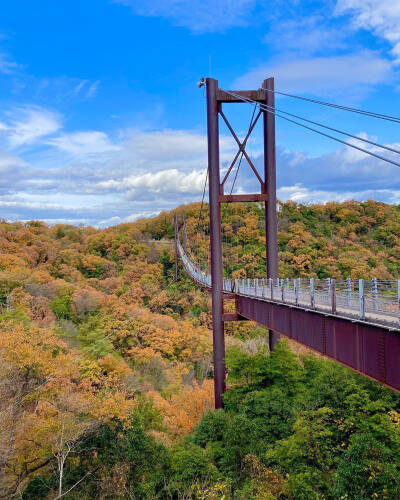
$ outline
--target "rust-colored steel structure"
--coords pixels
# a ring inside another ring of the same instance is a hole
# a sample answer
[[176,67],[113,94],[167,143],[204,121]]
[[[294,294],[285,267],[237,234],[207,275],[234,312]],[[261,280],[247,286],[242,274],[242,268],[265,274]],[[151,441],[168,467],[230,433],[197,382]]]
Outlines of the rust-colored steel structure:
[[[225,367],[224,360],[225,354],[224,321],[240,320],[241,316],[237,314],[231,315],[224,313],[223,305],[224,297],[222,282],[223,278],[222,248],[221,241],[221,203],[242,202],[249,202],[253,201],[265,203],[266,225],[266,256],[267,264],[266,277],[271,278],[278,278],[277,216],[276,211],[276,171],[275,148],[275,117],[270,113],[259,110],[252,121],[245,139],[241,142],[238,138],[222,109],[222,104],[243,103],[240,99],[218,88],[218,81],[208,77],[206,81],[207,103],[208,156],[209,199],[210,219],[210,238],[213,330],[214,364],[215,408],[221,408],[223,404],[222,394],[225,390]],[[224,194],[224,185],[241,154],[245,158],[260,184],[260,193],[240,195],[230,194]],[[219,143],[219,117],[221,117],[230,131],[238,146],[238,150],[221,183],[220,174]],[[246,143],[262,114],[264,122],[264,178],[262,178],[246,152]],[[260,90],[235,91],[235,95],[252,99],[260,103],[274,106],[274,98],[273,93]],[[273,348],[279,337],[277,333],[270,329],[270,348]],[[274,78],[269,78],[262,83],[263,88],[274,90]]]
[[[330,313],[317,309],[311,302],[310,307],[302,303],[281,302],[281,297],[267,298],[261,291],[261,296],[248,295],[246,288],[235,287],[234,292],[228,291],[225,280],[224,297],[235,300],[236,313],[222,313],[222,321],[252,320],[313,350],[331,359],[400,393],[400,331],[393,316],[389,322],[387,316],[370,317],[367,321],[364,316],[357,318],[338,314],[333,293]],[[196,284],[210,291],[211,281],[193,265],[188,266],[188,258],[185,253],[186,263],[181,253],[182,262],[189,276]]]
[[225,347],[223,315],[223,289],[222,285],[223,275],[221,234],[221,217],[219,197],[220,193],[219,135],[219,123],[218,82],[214,79],[209,78],[206,80],[207,100],[208,155],[209,199],[210,228],[211,273],[212,279],[212,308],[213,342],[214,382],[215,408],[222,408],[223,404],[222,395],[225,390]]
[[[266,242],[266,274],[270,284],[278,277],[278,264],[276,186],[275,115],[259,109],[255,111],[247,134],[243,141],[239,140],[223,111],[222,104],[243,103],[240,98],[246,98],[267,105],[269,110],[274,108],[274,78],[265,79],[261,87],[270,91],[258,90],[226,91],[219,89],[217,80],[208,77],[205,81],[207,94],[208,160],[210,227],[210,245],[211,277],[206,277],[193,264],[189,265],[186,253],[187,241],[185,220],[183,221],[184,231],[184,254],[178,239],[178,220],[175,215],[175,278],[178,278],[178,245],[184,265],[192,280],[211,291],[212,299],[214,366],[215,408],[223,407],[223,394],[225,390],[225,353],[224,322],[229,321],[251,320],[263,325],[270,330],[270,349],[273,349],[280,335],[288,337],[366,376],[400,392],[400,331],[395,327],[374,321],[369,322],[365,320],[363,291],[360,297],[360,315],[358,319],[338,315],[335,290],[336,280],[330,280],[331,308],[330,313],[315,309],[314,280],[310,286],[310,296],[311,308],[299,304],[298,295],[293,304],[285,303],[282,287],[282,301],[274,300],[272,289],[270,298],[254,296],[230,284],[224,288],[221,233],[221,203],[242,202],[254,202],[265,203]],[[241,154],[245,158],[260,184],[260,193],[250,194],[224,194],[224,185]],[[238,146],[238,150],[221,183],[220,174],[219,142],[219,116],[223,119]],[[264,174],[262,178],[246,152],[246,143],[262,114],[264,137]],[[236,312],[224,312],[224,299],[235,299]],[[400,313],[400,284],[398,284],[398,310]]]
[[[276,153],[275,130],[275,114],[264,111],[264,174],[266,181],[267,202],[265,202],[266,244],[267,274],[268,278],[276,279],[279,275],[278,268],[277,218],[276,211],[277,204],[276,191]],[[271,109],[275,109],[275,97],[273,92],[264,92],[265,96],[265,104]],[[279,335],[271,329],[269,331],[269,347],[272,351],[279,339]],[[266,89],[274,91],[274,78],[264,80],[262,87]]]
[[175,258],[174,265],[174,273],[175,281],[179,280],[178,279],[178,254],[177,247],[178,231],[177,216],[175,213],[174,218],[174,260]]
[[254,297],[247,297],[236,295],[236,301],[237,313],[250,320],[255,321],[324,355],[399,392],[400,392],[400,333],[391,329],[361,321],[342,318],[337,316],[309,310],[299,307],[260,300]]

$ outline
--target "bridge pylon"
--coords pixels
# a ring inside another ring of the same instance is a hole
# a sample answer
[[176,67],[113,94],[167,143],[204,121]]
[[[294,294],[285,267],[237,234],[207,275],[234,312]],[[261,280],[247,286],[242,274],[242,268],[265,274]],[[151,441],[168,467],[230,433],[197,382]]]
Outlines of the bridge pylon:
[[[224,315],[223,268],[221,234],[221,203],[240,202],[265,202],[266,236],[266,276],[275,280],[278,276],[277,216],[276,211],[276,164],[275,141],[275,116],[261,109],[255,114],[245,139],[240,141],[225,115],[222,108],[223,104],[244,103],[238,96],[253,100],[274,108],[274,93],[261,90],[227,91],[218,88],[218,81],[212,78],[206,78],[207,114],[208,158],[210,233],[211,268],[214,365],[215,408],[223,408],[223,400],[222,396],[225,390],[225,353],[224,322],[225,318],[233,319],[228,315]],[[244,156],[260,184],[260,193],[254,194],[224,194],[224,185],[241,153]],[[238,151],[221,183],[220,174],[219,135],[219,116],[223,119],[235,140],[238,146]],[[260,175],[246,152],[246,143],[261,115],[263,116],[264,155],[264,176]],[[274,90],[274,78],[268,78],[261,84],[264,89]],[[275,332],[270,331],[269,340],[270,349],[273,349],[279,337]]]

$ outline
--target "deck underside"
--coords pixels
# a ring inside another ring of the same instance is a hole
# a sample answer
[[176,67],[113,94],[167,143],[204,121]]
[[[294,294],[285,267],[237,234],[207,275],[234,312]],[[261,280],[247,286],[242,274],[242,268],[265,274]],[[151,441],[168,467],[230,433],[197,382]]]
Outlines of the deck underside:
[[332,359],[395,390],[400,392],[400,333],[374,325],[357,321],[352,321],[331,315],[326,315],[310,310],[306,310],[293,306],[259,300],[255,298],[236,295],[236,301],[237,313],[246,318],[256,322],[278,333],[294,340]]

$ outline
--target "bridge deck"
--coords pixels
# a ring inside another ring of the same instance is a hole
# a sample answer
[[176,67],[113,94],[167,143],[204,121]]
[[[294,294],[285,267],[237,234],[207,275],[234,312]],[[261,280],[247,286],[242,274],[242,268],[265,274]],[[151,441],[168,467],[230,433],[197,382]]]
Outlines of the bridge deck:
[[[361,319],[358,298],[346,293],[326,293],[319,291],[310,293],[306,290],[285,288],[278,282],[274,285],[258,280],[237,280],[225,279],[223,285],[224,291],[235,296],[237,313],[247,319],[255,321],[276,332],[292,339],[395,390],[400,392],[400,337],[397,302],[389,299],[384,307],[373,299],[367,308],[363,298],[363,315]],[[211,288],[211,277],[196,268],[185,253],[179,242],[178,251],[187,272],[200,286]]]

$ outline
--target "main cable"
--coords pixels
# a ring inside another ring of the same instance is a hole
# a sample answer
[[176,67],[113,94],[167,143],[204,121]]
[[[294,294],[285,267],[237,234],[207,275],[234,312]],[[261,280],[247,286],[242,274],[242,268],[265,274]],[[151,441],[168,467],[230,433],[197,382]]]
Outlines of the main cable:
[[301,100],[330,107],[368,116],[393,122],[400,123],[400,117],[396,117],[388,115],[373,112],[356,108],[340,105],[318,100],[295,95],[274,90],[270,89],[260,88],[260,90],[277,94]]
[[276,111],[301,120],[335,132],[355,139],[378,147],[400,155],[400,150],[395,149],[385,145],[380,144],[370,140],[354,135],[332,127],[323,124],[303,117],[298,115],[293,114],[275,107],[264,105],[274,111]]
[[326,133],[305,125],[273,111],[266,106],[261,104],[256,101],[246,98],[238,94],[228,91],[224,91],[236,98],[253,105],[264,111],[304,128],[326,137],[340,143],[386,162],[394,165],[400,168],[400,163],[394,161],[360,147],[345,141]]

